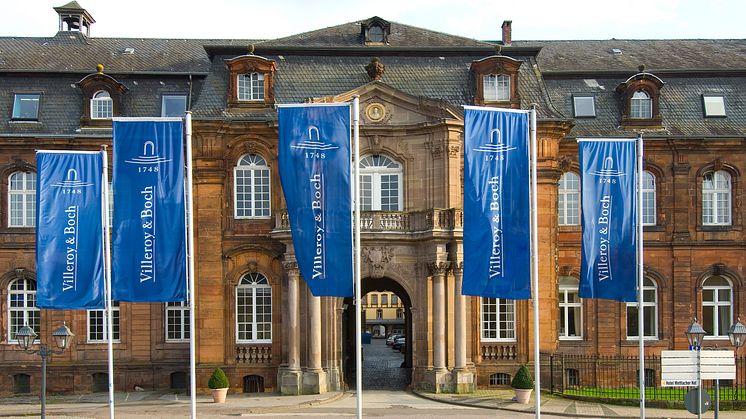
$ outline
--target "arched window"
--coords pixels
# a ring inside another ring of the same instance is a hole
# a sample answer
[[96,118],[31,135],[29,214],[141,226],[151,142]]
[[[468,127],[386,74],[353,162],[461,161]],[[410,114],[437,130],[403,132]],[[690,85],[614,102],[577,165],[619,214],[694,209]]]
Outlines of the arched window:
[[383,28],[379,25],[372,25],[368,31],[368,41],[371,42],[380,43],[384,42],[384,32]]
[[267,279],[263,274],[252,272],[246,274],[242,277],[236,290],[236,338],[238,343],[271,343],[272,323],[272,291]]
[[702,319],[701,323],[706,333],[706,337],[715,338],[728,339],[727,333],[732,323],[732,303],[733,299],[732,290],[732,286],[729,280],[720,276],[712,276],[704,281],[702,293]]
[[516,341],[515,300],[495,298],[482,298],[481,309],[482,307],[481,338],[482,341]]
[[559,225],[580,225],[580,183],[579,176],[573,172],[564,172],[559,181],[558,202]]
[[703,225],[731,225],[731,176],[723,170],[706,173],[703,178],[702,191],[702,221]]
[[100,90],[93,95],[91,99],[91,119],[108,119],[112,118],[113,114],[113,102],[110,93],[104,90]]
[[560,277],[559,282],[559,312],[560,324],[559,339],[564,340],[575,340],[582,339],[583,322],[582,315],[582,303],[579,297],[579,285],[578,280],[572,277]]
[[497,75],[495,74],[491,74],[483,76],[484,100],[487,101],[510,101],[510,76],[502,74]]
[[370,155],[362,158],[360,164],[360,175],[361,207],[363,211],[402,211],[402,166],[398,163],[385,155]]
[[246,218],[265,218],[270,217],[270,171],[265,160],[262,156],[255,154],[247,154],[240,158],[237,165],[234,169],[234,197],[235,207],[234,212],[235,218],[243,219]]
[[656,225],[656,183],[655,176],[649,171],[643,171],[642,188],[642,204],[643,209],[642,218],[642,223],[647,226]]
[[40,333],[40,312],[36,305],[36,281],[24,278],[14,280],[9,284],[8,293],[8,315],[9,329],[8,343],[17,343],[16,334],[19,329],[25,325],[31,327],[38,336]]
[[14,172],[9,177],[8,200],[9,227],[35,227],[36,205],[36,173],[32,172]]
[[637,90],[632,96],[630,100],[630,118],[637,119],[648,119],[652,118],[652,101],[649,94],[642,90]]
[[[657,285],[655,281],[645,276],[643,280],[643,335],[644,339],[658,339],[658,310]],[[627,318],[627,340],[639,339],[639,333],[638,302],[626,302]]]
[[237,86],[238,101],[263,101],[265,96],[264,87],[264,73],[253,72],[252,73],[240,74],[238,75]]

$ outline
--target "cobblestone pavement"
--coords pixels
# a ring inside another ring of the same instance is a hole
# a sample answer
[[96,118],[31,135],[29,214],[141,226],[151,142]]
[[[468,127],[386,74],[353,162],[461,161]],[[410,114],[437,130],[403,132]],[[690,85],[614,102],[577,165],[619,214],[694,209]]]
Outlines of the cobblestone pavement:
[[[363,390],[404,390],[409,383],[410,368],[400,368],[405,356],[397,351],[386,345],[384,339],[373,339],[371,344],[364,344],[363,377]],[[351,386],[354,388],[354,381]]]

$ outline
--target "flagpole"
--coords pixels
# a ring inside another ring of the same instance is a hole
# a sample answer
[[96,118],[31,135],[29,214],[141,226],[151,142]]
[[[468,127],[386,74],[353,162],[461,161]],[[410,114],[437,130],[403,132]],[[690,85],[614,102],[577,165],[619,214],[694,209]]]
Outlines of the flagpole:
[[101,214],[103,229],[103,240],[105,276],[106,302],[106,324],[107,330],[108,374],[109,400],[109,413],[110,419],[114,419],[114,387],[113,364],[113,326],[112,303],[111,276],[111,259],[110,248],[111,244],[108,213],[109,207],[108,157],[106,145],[101,145],[101,152],[103,164],[102,183],[102,210]]
[[361,306],[361,271],[360,248],[360,214],[361,206],[360,193],[359,170],[360,153],[359,144],[359,96],[353,97],[353,134],[355,162],[354,193],[354,267],[355,303],[354,302],[356,334],[355,338],[356,346],[356,387],[357,391],[356,400],[356,410],[358,419],[362,418],[362,369]]
[[638,315],[639,361],[639,371],[640,405],[640,418],[645,419],[645,384],[644,337],[643,284],[644,269],[643,260],[643,238],[642,215],[643,207],[642,199],[643,177],[643,142],[642,135],[638,134],[637,141],[638,145],[637,150],[637,221],[637,236],[638,264],[637,268],[638,280]]
[[190,385],[191,407],[191,418],[196,419],[196,344],[195,327],[196,319],[195,286],[194,242],[193,197],[192,152],[192,115],[191,111],[186,111],[185,120],[186,154],[187,186],[186,184],[187,196],[187,210],[188,214],[187,227],[187,232],[188,250],[187,254],[188,262],[188,294],[190,318],[189,326],[190,330]]
[[541,418],[540,371],[539,322],[539,297],[538,274],[538,218],[537,211],[538,205],[537,161],[536,118],[536,107],[532,104],[530,114],[531,156],[531,186],[532,190],[531,199],[531,234],[532,256],[533,304],[534,338],[534,369],[535,415],[536,419]]

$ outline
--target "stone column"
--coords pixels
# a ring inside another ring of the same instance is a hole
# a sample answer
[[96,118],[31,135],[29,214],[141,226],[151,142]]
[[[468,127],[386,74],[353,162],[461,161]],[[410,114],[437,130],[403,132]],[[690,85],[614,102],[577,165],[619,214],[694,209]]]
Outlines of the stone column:
[[452,263],[454,279],[454,293],[455,351],[455,367],[453,371],[453,380],[455,384],[455,391],[458,393],[469,393],[475,391],[474,378],[474,374],[466,369],[466,353],[467,349],[466,334],[466,303],[465,298],[462,294],[463,264],[461,261]]
[[445,276],[451,262],[431,262],[429,266],[432,278],[432,311],[433,369],[431,372],[431,378],[432,390],[437,393],[448,392],[452,389],[450,375],[446,367],[446,344],[445,340],[446,324],[446,307],[445,284]]
[[309,299],[308,304],[310,317],[309,344],[309,354],[308,367],[303,374],[303,390],[304,394],[318,394],[325,393],[327,390],[325,373],[322,368],[321,343],[321,331],[322,327],[321,314],[321,298],[313,296],[309,289],[308,296]]
[[301,391],[300,348],[299,309],[299,272],[297,264],[294,260],[283,262],[284,269],[287,275],[287,306],[285,310],[283,322],[285,328],[287,328],[287,342],[283,343],[288,347],[288,352],[287,366],[278,371],[280,390],[283,395],[299,395]]

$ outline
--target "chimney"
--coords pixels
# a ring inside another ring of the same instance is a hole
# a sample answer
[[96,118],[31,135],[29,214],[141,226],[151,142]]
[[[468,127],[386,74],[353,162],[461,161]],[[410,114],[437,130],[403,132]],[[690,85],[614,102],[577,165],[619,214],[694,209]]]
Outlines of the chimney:
[[510,45],[512,41],[512,29],[511,31],[512,21],[510,20],[505,20],[502,24],[502,41],[503,45]]

